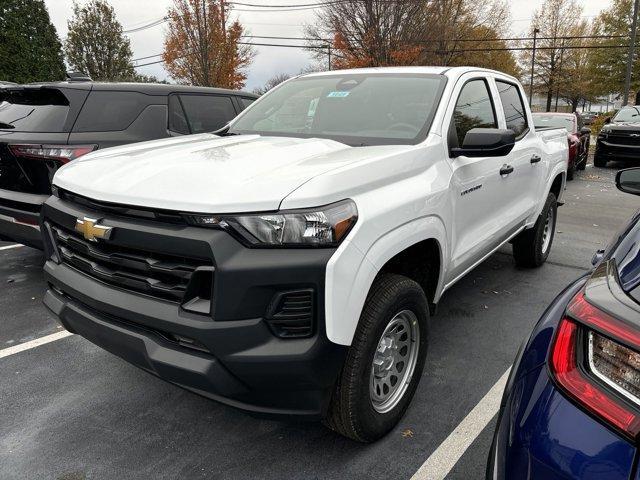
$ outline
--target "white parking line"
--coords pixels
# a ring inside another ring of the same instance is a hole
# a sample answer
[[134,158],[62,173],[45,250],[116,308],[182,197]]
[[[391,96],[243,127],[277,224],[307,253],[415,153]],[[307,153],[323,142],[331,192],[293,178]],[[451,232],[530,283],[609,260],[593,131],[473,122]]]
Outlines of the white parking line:
[[73,334],[67,331],[61,331],[56,333],[52,334],[30,341],[0,350],[0,359],[27,350],[35,348],[39,346],[59,340],[67,337],[73,335]]
[[11,245],[0,247],[0,251],[5,250],[13,249],[18,248],[20,248],[24,246],[20,244],[13,244],[15,245]]
[[510,367],[492,387],[482,399],[471,411],[437,449],[430,456],[410,480],[444,480],[468,448],[497,413],[510,370]]

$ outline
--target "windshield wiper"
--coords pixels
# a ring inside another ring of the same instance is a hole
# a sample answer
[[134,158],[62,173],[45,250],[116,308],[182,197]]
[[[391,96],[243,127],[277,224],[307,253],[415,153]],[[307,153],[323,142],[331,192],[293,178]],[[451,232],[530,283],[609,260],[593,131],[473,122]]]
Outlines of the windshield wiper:
[[0,129],[15,129],[15,126],[11,124],[3,122],[0,122]]
[[211,132],[214,134],[220,136],[232,136],[241,135],[240,133],[232,132],[230,130],[230,125],[225,125],[225,126],[221,128],[218,130]]

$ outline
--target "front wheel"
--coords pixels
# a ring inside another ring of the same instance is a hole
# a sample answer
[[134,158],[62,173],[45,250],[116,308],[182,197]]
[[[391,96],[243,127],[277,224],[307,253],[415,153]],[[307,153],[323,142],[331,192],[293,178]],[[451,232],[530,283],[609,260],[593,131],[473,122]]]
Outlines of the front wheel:
[[600,155],[599,156],[597,150],[594,156],[594,166],[597,167],[602,168],[606,167],[607,163],[607,160]]
[[555,232],[557,213],[557,201],[554,193],[549,193],[543,209],[534,226],[520,233],[512,242],[513,252],[516,264],[521,267],[530,268],[540,267],[546,260],[550,252]]
[[349,438],[366,443],[379,439],[395,427],[406,411],[418,385],[426,359],[429,315],[427,299],[420,285],[407,277],[394,274],[384,274],[375,281],[368,296],[351,346],[344,366],[333,393],[327,416],[324,421],[328,427]]

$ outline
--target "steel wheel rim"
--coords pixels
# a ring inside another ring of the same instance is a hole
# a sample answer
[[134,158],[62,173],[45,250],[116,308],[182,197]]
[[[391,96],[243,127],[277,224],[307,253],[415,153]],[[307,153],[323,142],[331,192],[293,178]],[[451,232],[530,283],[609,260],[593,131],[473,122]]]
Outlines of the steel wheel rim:
[[411,310],[403,310],[395,315],[389,322],[380,338],[373,358],[370,376],[370,397],[373,408],[379,413],[387,413],[398,405],[408,388],[414,373],[418,357],[420,332],[418,318]]
[[543,233],[542,244],[542,253],[545,254],[550,247],[555,217],[554,210],[553,208],[550,208],[548,212],[544,227]]

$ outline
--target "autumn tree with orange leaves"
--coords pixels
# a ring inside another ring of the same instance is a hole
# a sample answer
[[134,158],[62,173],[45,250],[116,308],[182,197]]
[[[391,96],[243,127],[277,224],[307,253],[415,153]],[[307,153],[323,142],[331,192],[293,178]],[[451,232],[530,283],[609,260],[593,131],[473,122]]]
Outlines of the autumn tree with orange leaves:
[[168,12],[168,30],[165,37],[163,59],[166,69],[173,78],[180,83],[234,89],[240,89],[245,86],[246,77],[245,70],[251,63],[254,53],[250,46],[240,43],[244,30],[239,21],[229,21],[230,7],[222,0],[174,0],[174,6]]

